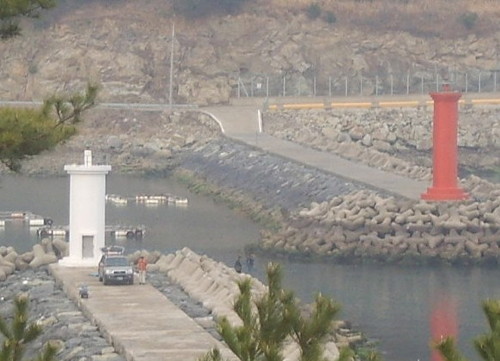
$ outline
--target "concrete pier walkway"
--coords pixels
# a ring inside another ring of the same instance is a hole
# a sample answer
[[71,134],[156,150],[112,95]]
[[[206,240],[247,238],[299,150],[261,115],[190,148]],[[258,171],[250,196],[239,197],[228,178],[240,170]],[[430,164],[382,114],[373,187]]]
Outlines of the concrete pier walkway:
[[258,106],[245,105],[241,106],[213,107],[203,109],[204,113],[211,115],[221,126],[222,130],[227,137],[290,160],[325,171],[350,181],[361,183],[371,188],[380,190],[410,199],[419,199],[421,194],[425,192],[430,184],[426,182],[415,180],[367,166],[363,164],[347,160],[331,153],[316,150],[288,141],[277,138],[261,132],[261,126],[265,120],[261,119]]
[[[235,361],[239,360],[226,346],[214,338],[199,325],[151,285],[130,285],[104,286],[95,275],[97,268],[63,267],[57,264],[51,264],[50,270],[57,283],[61,284],[66,294],[77,304],[82,311],[100,330],[119,353],[129,361],[195,361],[216,346],[220,349],[224,359]],[[88,299],[79,298],[79,287],[84,284],[88,286],[90,295]]]

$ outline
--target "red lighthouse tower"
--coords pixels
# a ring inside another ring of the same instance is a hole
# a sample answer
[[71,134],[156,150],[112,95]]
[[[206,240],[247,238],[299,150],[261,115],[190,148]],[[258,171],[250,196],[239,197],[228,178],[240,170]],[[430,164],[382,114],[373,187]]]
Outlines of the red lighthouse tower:
[[434,102],[433,133],[433,185],[427,189],[427,192],[421,195],[421,199],[434,201],[457,200],[464,200],[469,198],[469,195],[462,189],[457,186],[457,170],[458,166],[457,155],[457,132],[458,110],[458,101],[461,96],[460,92],[451,91],[449,85],[445,85],[442,92],[435,92],[430,94]]

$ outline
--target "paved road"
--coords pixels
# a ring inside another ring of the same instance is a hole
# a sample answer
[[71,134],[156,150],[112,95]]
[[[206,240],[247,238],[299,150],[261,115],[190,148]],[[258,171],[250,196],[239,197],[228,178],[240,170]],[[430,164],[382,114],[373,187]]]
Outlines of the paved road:
[[244,143],[290,160],[323,170],[351,181],[362,183],[372,188],[381,190],[410,199],[419,199],[421,194],[425,192],[430,184],[390,173],[369,167],[363,164],[347,160],[333,154],[319,151],[291,142],[273,137],[267,134],[260,132],[261,124],[257,106],[244,106],[234,107],[228,106],[226,107],[217,107],[203,108],[202,111],[209,114],[221,124],[224,134],[231,139]]
[[[234,361],[239,360],[227,347],[215,339],[192,319],[170,301],[154,287],[149,285],[104,286],[93,274],[97,268],[73,267],[64,267],[53,263],[49,268],[58,283],[62,285],[65,292],[79,307],[82,311],[100,330],[112,344],[117,352],[126,357],[127,361],[195,361],[215,346],[219,348],[225,360]],[[90,297],[86,299],[79,298],[79,287],[84,284],[88,286]]]

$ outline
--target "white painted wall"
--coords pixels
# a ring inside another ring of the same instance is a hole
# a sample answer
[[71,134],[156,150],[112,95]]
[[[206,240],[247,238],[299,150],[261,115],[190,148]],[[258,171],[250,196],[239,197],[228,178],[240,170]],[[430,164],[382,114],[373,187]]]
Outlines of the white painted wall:
[[[106,183],[106,174],[111,170],[111,166],[107,165],[93,165],[89,157],[89,153],[85,152],[85,165],[66,165],[64,168],[70,176],[69,243],[69,256],[61,260],[60,264],[67,266],[97,266],[98,262],[102,255],[101,248],[105,246],[105,205]],[[83,255],[83,236],[93,236],[93,248],[89,251],[91,257]]]

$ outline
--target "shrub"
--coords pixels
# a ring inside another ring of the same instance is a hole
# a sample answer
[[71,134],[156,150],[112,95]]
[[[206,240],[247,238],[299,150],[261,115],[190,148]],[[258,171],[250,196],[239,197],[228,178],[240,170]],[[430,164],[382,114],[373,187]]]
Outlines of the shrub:
[[470,30],[474,27],[477,22],[478,18],[478,14],[474,12],[467,11],[459,16],[459,20],[462,25],[467,29]]
[[326,14],[325,18],[326,22],[330,24],[334,24],[337,20],[337,19],[335,15],[332,11],[327,11]]
[[311,19],[317,19],[321,14],[321,10],[322,12],[320,5],[317,3],[311,3],[306,9],[307,16]]
[[174,0],[173,4],[174,10],[177,13],[188,18],[199,18],[214,14],[228,14],[237,12],[245,2],[250,0]]

